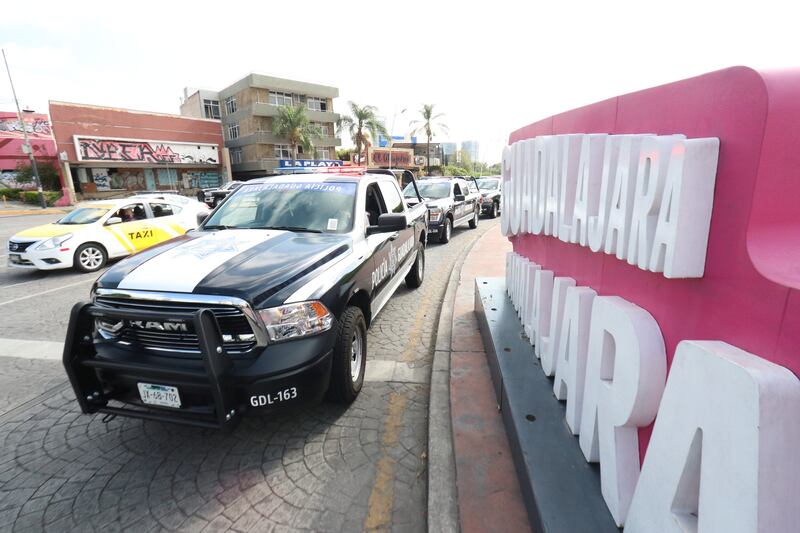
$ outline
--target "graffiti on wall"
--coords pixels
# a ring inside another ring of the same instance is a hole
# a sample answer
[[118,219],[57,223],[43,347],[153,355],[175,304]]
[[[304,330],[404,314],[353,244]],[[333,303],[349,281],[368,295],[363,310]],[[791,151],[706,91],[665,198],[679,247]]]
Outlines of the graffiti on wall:
[[82,161],[104,161],[181,164],[217,164],[219,160],[216,145],[175,143],[139,140],[125,140],[101,138],[92,138],[75,136],[75,142],[78,159]]
[[221,182],[220,174],[216,172],[194,171],[190,172],[184,171],[182,174],[182,184],[185,189],[200,188],[208,188],[220,186]]
[[0,188],[18,189],[29,190],[35,189],[35,185],[31,181],[25,182],[18,181],[18,175],[16,171],[0,170]]
[[[52,133],[51,126],[45,115],[37,114],[27,114],[23,116],[26,131],[29,137],[34,138],[52,138]],[[4,112],[0,112],[0,137],[23,138],[23,127],[15,113]]]

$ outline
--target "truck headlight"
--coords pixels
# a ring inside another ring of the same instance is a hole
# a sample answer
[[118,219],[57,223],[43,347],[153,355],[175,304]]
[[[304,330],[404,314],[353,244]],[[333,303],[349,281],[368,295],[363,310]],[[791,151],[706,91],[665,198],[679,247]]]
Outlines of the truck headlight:
[[60,247],[63,243],[72,238],[73,234],[69,233],[66,234],[50,238],[44,241],[37,246],[37,250],[47,250],[56,248]]
[[431,208],[429,212],[430,217],[429,218],[431,222],[438,222],[442,217],[442,209],[438,208]]
[[329,330],[333,324],[333,316],[323,303],[317,301],[306,302],[289,304],[273,308],[259,310],[258,313],[265,326],[271,341],[275,342],[317,334]]

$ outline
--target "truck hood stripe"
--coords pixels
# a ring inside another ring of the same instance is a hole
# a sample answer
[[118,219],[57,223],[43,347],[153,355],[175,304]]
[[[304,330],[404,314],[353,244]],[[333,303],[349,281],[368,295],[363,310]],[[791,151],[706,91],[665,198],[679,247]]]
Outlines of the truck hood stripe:
[[207,275],[232,258],[260,244],[282,235],[285,231],[269,230],[247,229],[245,230],[229,230],[214,232],[178,245],[144,262],[124,277],[118,287],[122,289],[133,289],[192,293],[194,289]]

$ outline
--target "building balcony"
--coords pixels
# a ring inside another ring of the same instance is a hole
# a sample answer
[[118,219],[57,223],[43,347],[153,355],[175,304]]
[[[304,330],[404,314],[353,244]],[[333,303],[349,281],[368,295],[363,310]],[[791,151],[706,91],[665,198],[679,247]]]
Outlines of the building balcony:
[[[240,136],[236,139],[225,141],[225,147],[232,148],[255,144],[289,144],[287,139],[276,136],[270,132],[259,131],[252,134]],[[341,145],[341,138],[333,136],[322,136],[313,138],[314,145],[318,147],[336,147]]]
[[[250,109],[248,113],[243,114],[247,115],[273,117],[278,115],[279,106],[275,106],[267,103],[254,103],[249,106]],[[323,122],[334,123],[340,118],[339,114],[331,112],[323,112],[307,110],[307,113],[310,121],[315,122]],[[237,111],[237,115],[245,110],[241,109]]]
[[264,158],[262,159],[248,161],[244,161],[240,163],[231,164],[231,169],[233,173],[254,172],[266,171],[274,169],[279,166],[279,158]]

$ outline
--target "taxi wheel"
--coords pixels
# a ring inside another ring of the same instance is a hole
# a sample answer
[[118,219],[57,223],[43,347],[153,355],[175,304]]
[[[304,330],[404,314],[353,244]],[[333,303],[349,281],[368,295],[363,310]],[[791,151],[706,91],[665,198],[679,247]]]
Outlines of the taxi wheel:
[[498,213],[498,207],[497,203],[493,202],[492,204],[492,208],[489,217],[494,219],[495,218],[497,217]]
[[328,393],[329,400],[339,403],[348,404],[353,402],[358,395],[363,385],[367,352],[367,331],[364,316],[360,308],[353,306],[348,306],[342,316],[339,332],[334,350],[331,377]]
[[107,253],[103,246],[96,243],[85,243],[76,250],[74,257],[74,267],[81,272],[94,272],[102,268],[107,263]]
[[474,215],[472,220],[469,223],[469,228],[472,229],[476,229],[478,225],[479,213],[479,208],[476,207],[474,211]]
[[417,256],[414,265],[405,278],[406,285],[412,289],[420,287],[424,279],[425,259],[425,248],[423,244],[419,242]]

